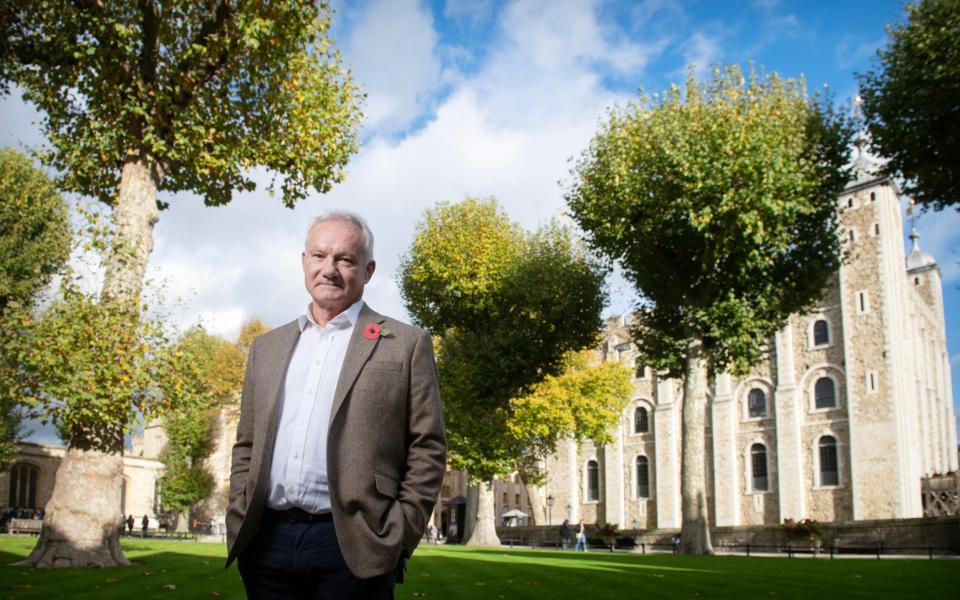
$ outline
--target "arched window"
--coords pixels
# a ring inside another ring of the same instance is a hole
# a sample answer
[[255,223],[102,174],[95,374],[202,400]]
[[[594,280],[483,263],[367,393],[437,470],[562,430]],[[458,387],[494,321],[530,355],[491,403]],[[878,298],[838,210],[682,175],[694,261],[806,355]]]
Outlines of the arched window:
[[766,395],[762,389],[754,388],[750,390],[748,397],[748,418],[761,418],[767,416]]
[[8,508],[38,508],[36,494],[40,470],[37,466],[26,463],[18,463],[13,465],[10,472],[8,503]]
[[650,498],[649,473],[649,462],[646,456],[638,456],[636,460],[637,498]]
[[597,462],[591,459],[587,464],[587,501],[599,501],[599,466]]
[[829,344],[830,340],[829,327],[829,323],[824,319],[818,319],[813,326],[813,340],[814,346],[819,346]]
[[819,477],[821,486],[834,486],[839,484],[839,475],[837,445],[836,439],[831,436],[823,436],[819,441]]
[[828,377],[820,377],[816,382],[814,387],[815,403],[815,408],[819,409],[836,407],[836,393],[834,381]]
[[765,446],[759,443],[756,443],[751,446],[750,455],[751,461],[752,491],[769,491],[767,460],[767,454]]
[[636,407],[634,415],[634,433],[645,433],[649,432],[649,421],[648,412],[645,407]]

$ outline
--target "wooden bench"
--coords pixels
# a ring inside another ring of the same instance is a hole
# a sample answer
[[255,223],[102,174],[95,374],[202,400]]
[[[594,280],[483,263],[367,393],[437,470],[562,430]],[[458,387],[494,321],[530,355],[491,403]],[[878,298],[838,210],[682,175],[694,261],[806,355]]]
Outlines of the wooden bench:
[[878,536],[871,534],[848,534],[838,536],[834,543],[836,553],[867,554],[875,554],[883,548],[883,542]]
[[33,534],[38,534],[41,532],[43,521],[40,519],[11,518],[7,525],[7,531],[12,534],[26,533]]

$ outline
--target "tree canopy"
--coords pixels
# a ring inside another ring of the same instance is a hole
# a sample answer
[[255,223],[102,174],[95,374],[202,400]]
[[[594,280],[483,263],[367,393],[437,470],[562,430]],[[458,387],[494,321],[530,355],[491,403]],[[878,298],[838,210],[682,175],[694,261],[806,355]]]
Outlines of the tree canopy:
[[70,252],[71,238],[68,206],[46,174],[33,166],[29,158],[12,149],[0,149],[0,313],[13,301],[30,308],[36,296],[65,264]]
[[710,79],[700,84],[691,75],[684,92],[674,85],[661,95],[645,96],[624,108],[613,110],[577,164],[565,196],[572,214],[596,249],[619,262],[641,297],[632,332],[644,362],[673,376],[683,376],[681,495],[682,499],[682,548],[691,553],[711,553],[705,477],[705,421],[708,369],[743,372],[760,359],[766,344],[792,313],[803,311],[817,301],[842,260],[836,200],[849,178],[848,151],[851,129],[848,119],[836,113],[826,98],[808,97],[803,82],[750,72],[746,78],[738,67],[715,68]]
[[417,228],[415,239],[401,266],[399,284],[412,319],[438,336],[438,360],[452,465],[467,470],[475,480],[483,481],[515,469],[515,449],[506,436],[511,411],[510,400],[526,393],[547,375],[559,373],[567,353],[594,344],[601,327],[600,315],[605,299],[603,281],[607,270],[578,245],[568,230],[550,223],[534,233],[526,233],[502,212],[495,200],[469,199],[456,204],[441,203],[427,212]]
[[278,2],[102,1],[45,0],[33,2],[1,1],[0,24],[6,35],[0,49],[0,89],[7,91],[10,81],[21,87],[25,98],[46,115],[42,125],[51,145],[45,160],[61,174],[62,188],[115,204],[123,164],[133,159],[145,162],[162,190],[197,192],[209,206],[228,203],[234,191],[254,189],[253,167],[262,166],[280,177],[279,192],[287,207],[305,196],[311,187],[324,192],[343,177],[343,167],[356,148],[357,92],[328,36],[330,21],[328,4],[288,0]]
[[[37,296],[66,262],[70,252],[71,238],[67,204],[57,191],[52,181],[41,171],[33,166],[28,158],[12,149],[0,149],[0,321],[7,311],[29,311],[33,309]],[[4,469],[14,455],[22,418],[19,408],[19,388],[16,383],[16,366],[6,361],[6,357],[0,354],[0,470]]]
[[570,436],[580,442],[590,439],[599,446],[613,442],[610,430],[617,422],[633,391],[633,370],[617,361],[601,361],[596,350],[589,349],[567,354],[562,372],[546,377],[525,395],[510,400],[511,417],[507,424],[510,436],[514,439],[521,457],[515,464],[516,469],[523,471],[529,480],[539,477],[538,462],[556,453],[556,446],[559,440]]
[[889,41],[878,53],[880,66],[866,73],[857,75],[861,88],[864,118],[869,128],[873,148],[889,161],[882,166],[887,175],[904,177],[904,189],[922,206],[939,210],[947,206],[960,207],[960,170],[957,158],[960,154],[960,4],[954,0],[921,0],[907,6],[907,22],[888,27]]
[[650,366],[678,375],[684,372],[685,343],[691,337],[701,338],[715,368],[744,370],[759,359],[764,345],[790,314],[806,309],[816,302],[841,260],[836,199],[849,179],[848,146],[852,131],[849,118],[837,113],[826,98],[807,96],[803,82],[752,73],[745,78],[737,66],[715,69],[709,82],[688,81],[685,92],[675,85],[661,95],[645,96],[609,116],[578,163],[566,196],[573,218],[581,225],[593,247],[620,263],[642,299],[634,333],[641,353]]

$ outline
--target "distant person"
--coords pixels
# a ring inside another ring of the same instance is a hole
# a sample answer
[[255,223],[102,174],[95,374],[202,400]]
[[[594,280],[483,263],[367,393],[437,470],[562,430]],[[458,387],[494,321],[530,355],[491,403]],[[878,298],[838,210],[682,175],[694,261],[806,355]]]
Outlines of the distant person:
[[560,536],[563,550],[569,549],[570,543],[572,538],[570,525],[568,519],[564,519],[560,527]]
[[434,529],[432,525],[431,525],[426,528],[425,533],[425,538],[427,543],[430,544],[433,539],[434,533]]
[[582,519],[578,523],[577,530],[575,551],[583,549],[584,553],[588,551],[587,544],[587,540],[584,523]]
[[144,514],[141,521],[142,535],[141,537],[146,537],[148,531],[149,525],[149,518],[147,514]]
[[672,541],[672,549],[674,554],[678,554],[680,550],[681,539],[680,535],[675,535]]
[[132,535],[132,532],[135,524],[135,520],[132,514],[129,514],[127,520],[126,518],[126,523],[128,535]]

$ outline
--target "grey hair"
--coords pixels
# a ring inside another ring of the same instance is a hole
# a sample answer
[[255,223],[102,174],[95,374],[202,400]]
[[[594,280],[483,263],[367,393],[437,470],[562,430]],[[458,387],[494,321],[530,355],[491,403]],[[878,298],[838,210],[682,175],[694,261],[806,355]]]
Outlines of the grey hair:
[[372,232],[366,221],[360,216],[355,213],[347,211],[331,211],[314,217],[311,221],[307,229],[305,239],[305,250],[309,242],[310,232],[319,224],[329,221],[338,221],[350,224],[360,231],[364,248],[364,260],[367,264],[374,259],[374,237]]

